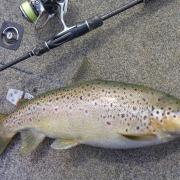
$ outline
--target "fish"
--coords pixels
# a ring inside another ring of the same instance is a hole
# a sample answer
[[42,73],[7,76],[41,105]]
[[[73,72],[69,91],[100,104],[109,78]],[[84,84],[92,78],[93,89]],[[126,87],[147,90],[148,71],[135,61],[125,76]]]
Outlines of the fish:
[[20,133],[22,143],[20,151],[23,155],[30,155],[43,141],[47,137],[55,139],[50,148],[57,150],[65,150],[83,144],[97,147],[115,149],[127,149],[144,147],[168,142],[177,138],[180,133],[180,100],[174,96],[140,85],[130,84],[111,81],[94,80],[92,81],[80,83],[48,92],[41,95],[32,100],[20,101],[16,110],[10,114],[0,114],[0,154],[3,153],[14,136],[18,133]]

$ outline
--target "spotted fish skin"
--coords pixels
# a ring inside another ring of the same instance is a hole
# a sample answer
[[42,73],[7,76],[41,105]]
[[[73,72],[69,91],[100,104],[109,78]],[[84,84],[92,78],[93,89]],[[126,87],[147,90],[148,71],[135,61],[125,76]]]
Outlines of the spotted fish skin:
[[11,137],[17,133],[25,129],[29,129],[39,132],[45,136],[57,139],[74,141],[76,145],[81,144],[86,144],[108,148],[134,148],[166,142],[175,138],[180,131],[180,100],[167,94],[142,86],[115,82],[107,81],[92,81],[79,84],[71,87],[49,92],[40,96],[35,99],[23,104],[18,110],[5,118],[1,124],[2,128],[0,128],[0,136]]

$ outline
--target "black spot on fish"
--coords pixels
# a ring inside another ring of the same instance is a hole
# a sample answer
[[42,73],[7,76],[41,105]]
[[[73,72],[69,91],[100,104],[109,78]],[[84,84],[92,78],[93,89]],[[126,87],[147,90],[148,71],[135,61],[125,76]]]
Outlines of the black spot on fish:
[[109,122],[106,122],[107,125],[111,125],[111,122],[107,121]]
[[138,130],[141,128],[138,126],[135,128]]
[[82,98],[84,97],[80,96],[80,100],[84,99]]
[[133,109],[135,112],[137,109],[137,107],[134,106]]

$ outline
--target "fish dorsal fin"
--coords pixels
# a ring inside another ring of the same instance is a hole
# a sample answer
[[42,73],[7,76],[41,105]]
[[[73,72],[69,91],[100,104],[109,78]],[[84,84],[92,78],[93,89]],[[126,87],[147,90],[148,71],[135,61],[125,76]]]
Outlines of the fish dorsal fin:
[[57,150],[64,150],[69,149],[78,145],[80,143],[78,141],[69,139],[57,139],[51,144],[51,148]]
[[140,135],[130,135],[126,134],[128,135],[124,134],[121,134],[121,136],[125,137],[127,139],[135,141],[150,141],[156,138],[157,136],[153,134],[146,134],[142,135],[144,134]]
[[40,143],[44,140],[45,136],[45,135],[41,133],[34,130],[28,129],[30,130],[25,130],[21,131],[21,141],[22,139],[21,151],[22,155],[29,155],[32,151],[36,149]]
[[86,59],[84,59],[81,64],[79,68],[75,74],[72,80],[72,84],[76,84],[78,82],[82,82],[83,80],[81,79],[84,79],[85,74],[88,69],[88,68],[90,64],[88,60]]

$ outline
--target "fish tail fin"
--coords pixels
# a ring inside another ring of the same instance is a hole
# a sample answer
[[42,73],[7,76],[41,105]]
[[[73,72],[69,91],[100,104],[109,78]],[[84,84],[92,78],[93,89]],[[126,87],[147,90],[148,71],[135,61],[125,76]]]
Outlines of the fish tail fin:
[[6,137],[4,131],[5,133],[5,130],[3,126],[3,121],[6,117],[8,115],[0,114],[0,155],[4,152],[7,146],[10,142],[13,137],[14,136],[10,137],[8,137],[10,136]]

